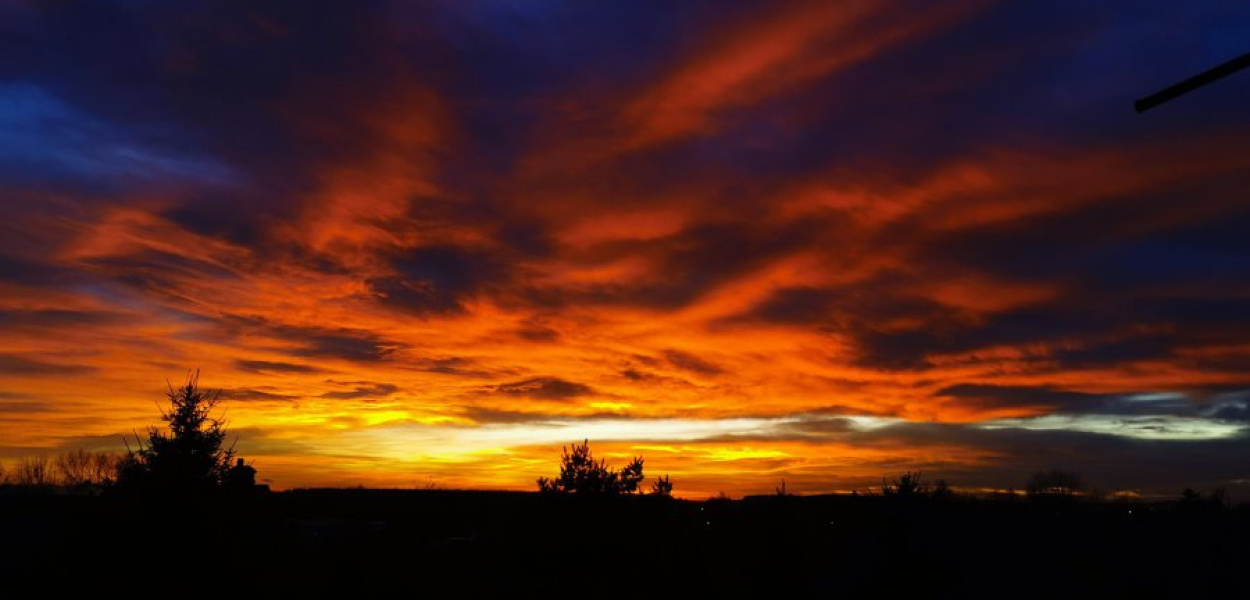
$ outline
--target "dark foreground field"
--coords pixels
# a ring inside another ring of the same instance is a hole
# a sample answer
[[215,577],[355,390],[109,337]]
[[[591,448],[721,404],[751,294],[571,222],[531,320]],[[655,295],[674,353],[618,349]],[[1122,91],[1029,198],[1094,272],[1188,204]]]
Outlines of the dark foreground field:
[[58,597],[119,592],[123,598],[196,597],[481,597],[533,591],[544,597],[734,597],[801,592],[806,597],[871,597],[1186,598],[1250,598],[1250,515],[1247,510],[1176,504],[907,499],[870,497],[765,497],[734,501],[687,502],[638,497],[588,499],[519,493],[362,490],[300,490],[218,502],[156,502],[116,497],[83,497],[11,492],[0,496],[0,597]]

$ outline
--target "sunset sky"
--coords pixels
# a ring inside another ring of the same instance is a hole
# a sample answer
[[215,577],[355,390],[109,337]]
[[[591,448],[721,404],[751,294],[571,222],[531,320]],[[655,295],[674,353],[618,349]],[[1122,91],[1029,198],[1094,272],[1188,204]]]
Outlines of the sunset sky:
[[421,2],[33,2],[0,2],[0,462],[72,449],[111,450],[157,420],[166,385],[199,368],[203,387],[222,388],[223,408],[238,449],[274,488],[344,485],[533,489],[536,476],[555,474],[560,446],[584,438],[614,465],[642,454],[648,475],[671,474],[678,495],[770,493],[783,477],[790,492],[850,491],[911,469],[967,489],[1019,487],[1035,469],[1070,468],[1098,488],[1174,496],[1185,486],[1250,494],[1250,73],[1245,71],[1139,116],[1132,100],[1250,50],[1250,3],[1232,2],[433,1]]

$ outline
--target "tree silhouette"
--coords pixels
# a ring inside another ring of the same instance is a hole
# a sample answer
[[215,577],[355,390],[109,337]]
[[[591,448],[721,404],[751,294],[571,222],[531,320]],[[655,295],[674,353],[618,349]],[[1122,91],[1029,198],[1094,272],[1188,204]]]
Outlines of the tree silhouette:
[[651,493],[652,496],[661,497],[671,497],[673,488],[673,484],[667,474],[662,477],[658,477],[652,484]]
[[634,457],[629,464],[624,467],[617,475],[616,482],[617,492],[621,493],[632,494],[638,491],[639,485],[644,478],[643,471],[643,461],[641,457]]
[[44,487],[53,486],[59,483],[53,462],[46,457],[30,457],[19,460],[10,476],[9,481],[15,485],[30,487]]
[[92,488],[107,487],[115,482],[118,470],[123,458],[117,454],[103,452],[95,453],[77,449],[57,456],[54,460],[54,466],[59,476],[61,485],[72,488]]
[[921,471],[913,472],[908,471],[898,478],[894,479],[892,483],[883,478],[882,483],[881,492],[883,496],[906,498],[918,497],[927,493],[927,485],[921,482]]
[[1178,504],[1179,508],[1186,511],[1216,511],[1226,509],[1230,506],[1226,490],[1222,488],[1218,488],[1212,491],[1210,495],[1206,496],[1190,488],[1186,488],[1183,492],[1180,502]]
[[930,491],[929,493],[932,498],[939,500],[948,500],[954,497],[954,492],[950,487],[948,483],[945,479],[939,479]]
[[121,485],[147,490],[180,493],[204,493],[219,487],[228,476],[235,453],[233,448],[223,448],[226,436],[224,421],[211,415],[217,405],[220,391],[204,391],[198,387],[198,371],[188,376],[185,384],[177,388],[170,385],[167,394],[170,406],[168,410],[162,409],[162,420],[168,424],[168,431],[154,426],[148,428],[146,443],[141,437],[138,441],[138,448],[129,452],[122,465],[119,477]]
[[575,443],[570,447],[563,447],[560,474],[556,479],[541,477],[536,481],[541,492],[548,493],[567,493],[593,495],[633,494],[637,492],[639,485],[644,478],[643,471],[643,459],[635,456],[630,463],[618,472],[608,466],[602,459],[596,460],[593,456],[586,439],[580,444]]
[[1058,469],[1035,472],[1031,477],[1026,487],[1029,497],[1035,499],[1058,498],[1066,499],[1074,497],[1083,487],[1082,481],[1079,475],[1075,473]]

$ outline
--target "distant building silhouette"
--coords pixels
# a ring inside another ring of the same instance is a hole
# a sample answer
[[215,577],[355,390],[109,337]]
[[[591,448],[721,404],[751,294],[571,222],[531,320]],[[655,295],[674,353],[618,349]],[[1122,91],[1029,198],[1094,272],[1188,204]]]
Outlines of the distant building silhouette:
[[255,487],[256,483],[256,469],[245,463],[244,459],[238,458],[236,464],[227,471],[223,478],[223,484],[227,489],[240,490],[249,490]]

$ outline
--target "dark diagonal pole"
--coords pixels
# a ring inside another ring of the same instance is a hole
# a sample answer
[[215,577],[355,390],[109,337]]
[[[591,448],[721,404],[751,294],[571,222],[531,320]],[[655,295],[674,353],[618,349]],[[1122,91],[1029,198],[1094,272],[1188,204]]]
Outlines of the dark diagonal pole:
[[1245,68],[1250,67],[1250,53],[1247,53],[1168,87],[1153,94],[1137,100],[1134,104],[1136,111],[1140,113],[1223,78]]

